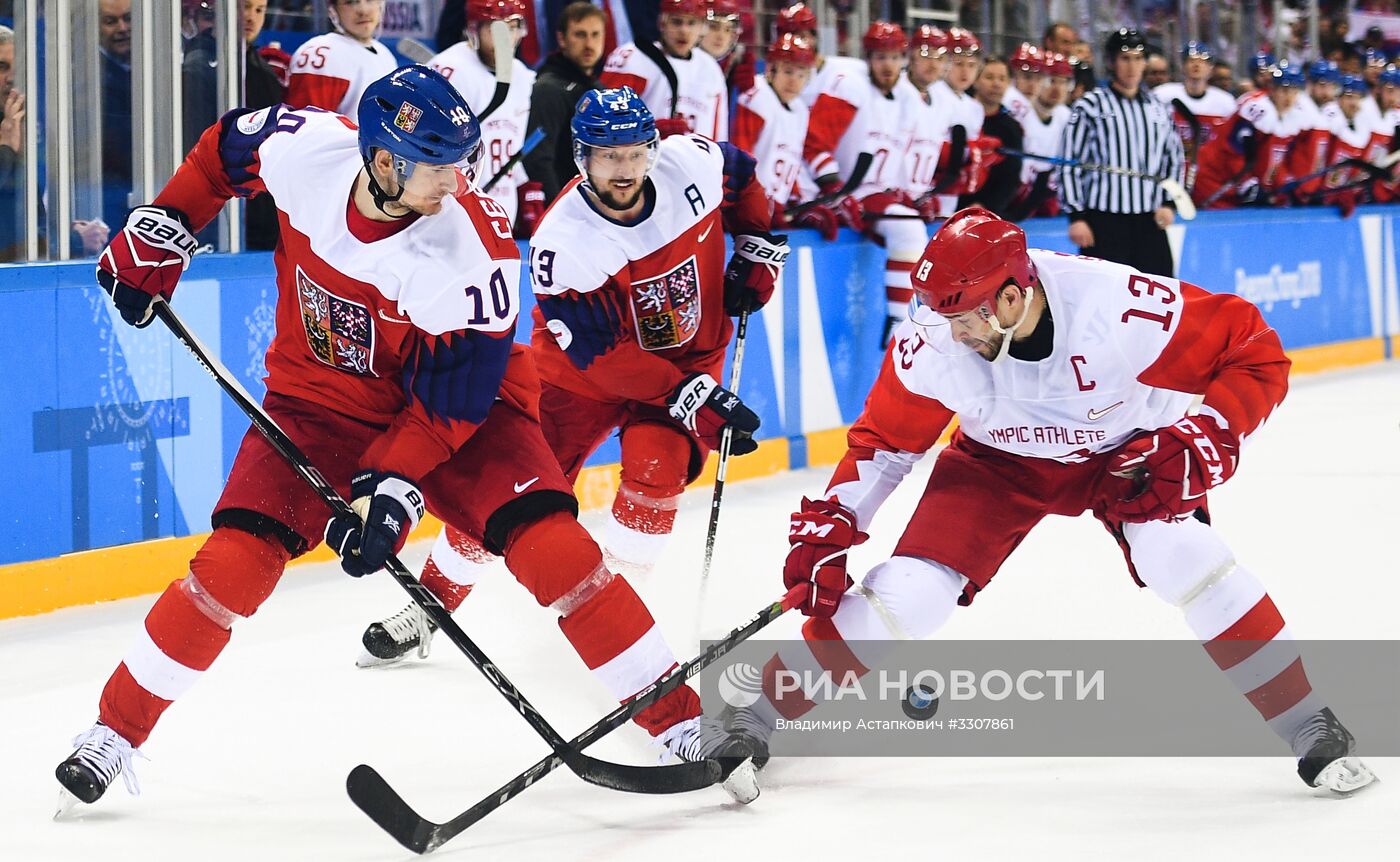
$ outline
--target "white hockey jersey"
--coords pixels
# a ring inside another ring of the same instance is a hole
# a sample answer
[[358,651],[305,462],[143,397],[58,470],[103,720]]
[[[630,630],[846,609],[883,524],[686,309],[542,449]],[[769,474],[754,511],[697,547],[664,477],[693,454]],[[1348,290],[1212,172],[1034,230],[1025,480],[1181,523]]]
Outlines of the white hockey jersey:
[[[965,129],[967,141],[972,141],[980,136],[985,113],[977,101],[965,93],[955,92],[943,79],[929,86],[929,95],[933,101],[935,113],[944,118],[944,137],[948,137],[953,126],[961,126]],[[937,195],[941,213],[950,214],[957,210],[957,195]]]
[[[506,99],[482,124],[482,145],[484,154],[478,185],[483,186],[523,146],[526,135],[532,90],[536,74],[516,58],[513,65],[511,82]],[[494,71],[483,63],[478,52],[463,40],[430,59],[428,65],[449,80],[477,115],[491,102],[496,86]],[[517,187],[528,180],[522,166],[518,164],[488,192],[505,210],[510,220],[514,224],[518,205]]]
[[[1049,156],[1057,156],[1062,136],[1071,116],[1071,110],[1066,105],[1055,105],[1048,119],[1043,119],[1033,110],[1027,121],[1023,123],[1024,129],[1023,148],[1025,152]],[[1047,162],[1024,159],[1022,171],[1022,182],[1033,183],[1040,173],[1050,173],[1052,177],[1051,184],[1055,187],[1055,166]]]
[[907,172],[905,157],[913,131],[914,116],[908,88],[897,86],[888,96],[876,88],[862,66],[860,75],[835,75],[829,89],[819,96],[810,113],[804,156],[813,177],[819,178],[835,172],[844,183],[848,178],[861,153],[870,153],[873,158],[871,166],[853,196],[860,197],[904,185]]
[[1002,105],[1015,120],[1024,127],[1035,114],[1030,98],[1013,85],[1007,87],[1002,100]]
[[947,118],[931,94],[919,91],[906,76],[900,80],[897,90],[906,101],[911,120],[910,142],[905,155],[905,174],[903,188],[911,197],[918,199],[933,187],[937,167],[947,136]]
[[[1202,96],[1196,97],[1189,94],[1182,82],[1167,82],[1153,89],[1153,95],[1169,107],[1173,100],[1180,100],[1195,116],[1201,125],[1200,136],[1196,146],[1202,146],[1214,136],[1216,127],[1232,116],[1237,108],[1234,98],[1220,88],[1209,85]],[[1184,144],[1189,144],[1192,132],[1191,125],[1173,110],[1174,123]]]
[[[715,59],[697,47],[687,59],[665,56],[675,72],[678,92],[674,115],[686,119],[692,131],[714,140],[727,141],[729,137],[729,96],[724,74]],[[632,42],[617,47],[609,56],[598,80],[603,87],[631,86],[658,118],[672,117],[672,90],[660,68]]]
[[342,114],[357,121],[359,101],[368,85],[394,71],[399,64],[386,46],[377,40],[365,45],[346,35],[333,32],[314,37],[303,44],[291,61],[290,76],[285,102],[295,108],[316,107]]
[[819,67],[814,70],[800,96],[809,108],[813,106],[820,94],[829,90],[835,79],[840,76],[869,77],[866,63],[857,58],[841,56],[823,56]]
[[770,200],[782,207],[795,197],[794,188],[803,169],[803,148],[808,126],[808,107],[799,97],[789,104],[783,104],[766,79],[759,76],[753,87],[739,97],[736,107],[733,130],[732,143],[753,156],[757,162],[756,173]]

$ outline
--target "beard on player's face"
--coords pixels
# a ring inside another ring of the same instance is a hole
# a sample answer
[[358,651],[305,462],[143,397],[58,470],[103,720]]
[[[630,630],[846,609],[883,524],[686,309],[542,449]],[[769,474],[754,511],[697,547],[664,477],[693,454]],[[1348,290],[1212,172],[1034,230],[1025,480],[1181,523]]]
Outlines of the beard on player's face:
[[613,210],[627,210],[636,205],[643,191],[644,176],[634,179],[627,180],[621,179],[612,179],[604,181],[595,181],[589,178],[596,195],[603,204]]

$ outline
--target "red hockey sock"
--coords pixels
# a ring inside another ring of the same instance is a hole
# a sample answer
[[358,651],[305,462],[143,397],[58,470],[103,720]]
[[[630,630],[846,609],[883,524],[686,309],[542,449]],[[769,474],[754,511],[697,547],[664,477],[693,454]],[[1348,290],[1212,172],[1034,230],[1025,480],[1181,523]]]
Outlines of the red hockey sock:
[[424,567],[420,580],[442,603],[449,612],[455,611],[472,591],[481,570],[491,563],[493,556],[479,542],[448,524],[439,535]]

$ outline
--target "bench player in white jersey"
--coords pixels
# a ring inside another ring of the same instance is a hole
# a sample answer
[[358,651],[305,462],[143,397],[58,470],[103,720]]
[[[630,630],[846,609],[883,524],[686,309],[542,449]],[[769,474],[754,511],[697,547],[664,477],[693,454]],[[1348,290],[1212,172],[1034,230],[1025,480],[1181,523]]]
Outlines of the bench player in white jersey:
[[838,56],[827,56],[820,53],[816,14],[805,3],[799,2],[780,9],[774,19],[775,38],[787,35],[797,36],[808,42],[816,52],[814,71],[803,90],[802,99],[810,109],[818,97],[838,74],[860,74],[865,64],[858,58]]
[[[326,541],[354,577],[373,573],[400,547],[426,509],[494,552],[543,606],[558,613],[560,629],[586,664],[619,701],[629,699],[676,665],[646,607],[627,582],[604,566],[599,548],[576,520],[577,502],[540,429],[538,378],[528,348],[513,343],[520,261],[500,206],[473,188],[481,133],[468,107],[448,82],[425,66],[407,66],[370,85],[359,108],[361,126],[322,110],[234,110],[208,129],[152,205],[138,207],[98,261],[98,279],[128,324],[148,325],[156,296],[169,299],[194,247],[193,231],[213,220],[229,197],[273,193],[283,229],[275,257],[278,297],[263,406],[317,469],[364,517],[337,518],[255,429],[246,434],[212,518],[213,531],[195,554],[187,575],[171,583],[149,612],[134,644],[107,683],[98,704],[99,722],[76,740],[77,750],[56,769],[60,784],[82,802],[94,803],[120,773],[134,794],[132,760],[164,711],[201,677],[228,644],[234,623],[253,614],[276,586],[287,562]],[[636,721],[682,758],[699,758],[724,742],[713,721],[699,719],[699,696],[685,686],[638,714]]]
[[[465,0],[467,25],[466,38],[430,59],[428,65],[448,79],[476,113],[484,110],[491,102],[495,91],[494,46],[490,23],[497,20],[506,22],[516,47],[527,34],[527,20],[530,10],[524,0]],[[494,176],[525,143],[535,73],[512,55],[511,82],[504,102],[488,116],[481,118],[483,145],[482,184]],[[518,164],[487,193],[503,206],[519,237],[528,238],[543,214],[545,202],[542,185],[528,181],[522,165]]]
[[[1023,124],[1024,132],[1023,145],[1025,152],[1052,156],[1057,153],[1064,130],[1070,120],[1071,112],[1065,101],[1073,80],[1073,68],[1065,55],[1057,54],[1044,54],[1044,74],[1039,88],[1031,100],[1032,113]],[[1022,193],[1012,205],[1013,221],[1039,216],[1054,216],[1059,214],[1057,175],[1054,164],[1025,158],[1022,169]]]
[[939,217],[938,203],[933,191],[940,183],[939,165],[943,159],[948,137],[947,116],[942,103],[934,99],[930,89],[944,78],[949,34],[934,25],[923,24],[911,33],[908,63],[900,86],[906,89],[913,117],[910,143],[905,155],[906,171],[904,189],[925,221],[930,222]]
[[[620,428],[621,483],[600,538],[609,565],[642,575],[655,564],[674,523],[680,495],[696,477],[726,425],[735,428],[731,452],[740,456],[754,451],[758,417],[719,383],[733,327],[728,316],[763,306],[780,276],[787,252],[786,237],[767,234],[771,209],[749,156],[730,145],[682,134],[659,142],[653,119],[641,98],[627,88],[586,93],[571,122],[580,177],[568,184],[547,212],[531,242],[530,265],[537,305],[532,343],[542,383],[541,418],[546,440],[571,482],[600,443]],[[483,571],[479,543],[449,528],[435,545],[421,581],[451,610],[459,606]],[[366,632],[365,646],[380,659],[395,660],[428,642],[415,633],[383,651],[370,643],[383,640],[388,621]],[[737,248],[726,269],[724,234],[732,233]]]
[[957,176],[956,184],[936,195],[940,213],[945,217],[956,211],[959,195],[975,192],[985,180],[987,171],[1001,158],[994,151],[1001,143],[993,138],[984,138],[981,133],[985,113],[978,101],[967,93],[981,73],[982,57],[980,42],[972,32],[960,27],[948,29],[948,45],[943,80],[930,86],[929,93],[937,114],[945,118],[946,139],[938,169],[940,176]]
[[[1216,128],[1233,114],[1237,107],[1234,99],[1229,93],[1208,84],[1212,66],[1212,55],[1206,43],[1193,40],[1187,43],[1181,52],[1183,80],[1179,82],[1168,82],[1153,88],[1153,94],[1165,104],[1173,106],[1173,121],[1177,132],[1183,141],[1184,153],[1188,163],[1194,162],[1197,153],[1214,135]],[[1199,123],[1199,132],[1195,131],[1188,117],[1175,107],[1174,101],[1179,101]]]
[[[754,157],[757,166],[756,174],[774,208],[773,228],[778,231],[787,226],[783,208],[799,202],[798,178],[804,167],[803,153],[808,121],[808,109],[800,94],[811,75],[815,60],[815,50],[804,38],[785,33],[770,45],[767,52],[765,74],[755,80],[754,86],[740,96],[736,104],[731,143]],[[812,226],[827,230],[829,239],[834,239],[837,226],[831,211],[824,208],[812,208],[826,215],[826,220],[813,222]]]
[[1029,42],[1023,42],[1012,54],[1007,63],[1011,74],[1011,85],[1003,96],[1002,104],[1014,119],[1024,127],[1033,112],[1031,101],[1038,91],[1045,72],[1045,62],[1047,58],[1042,50]]
[[[904,30],[894,23],[873,21],[861,40],[867,63],[855,74],[838,74],[812,105],[803,157],[821,192],[828,195],[845,185],[861,153],[873,156],[870,166],[857,188],[838,205],[838,212],[848,228],[877,237],[886,246],[885,289],[888,312],[880,343],[883,347],[893,322],[902,318],[910,297],[908,275],[928,235],[904,188],[907,169],[904,159],[915,127],[913,88],[900,86],[909,43]],[[889,214],[900,218],[875,218]]]
[[393,71],[399,64],[388,48],[373,37],[380,25],[384,7],[382,0],[332,0],[327,6],[334,31],[314,37],[303,44],[292,60],[285,103],[294,108],[314,107],[338,113],[355,120],[362,95],[369,84]]
[[[790,589],[807,586],[803,640],[785,643],[764,669],[765,684],[790,671],[867,672],[898,638],[927,638],[988,587],[1006,558],[1045,516],[1093,513],[1121,548],[1133,580],[1181,611],[1195,638],[1296,756],[1303,781],[1345,794],[1375,778],[1354,753],[1354,740],[1310,685],[1291,634],[1261,582],[1241,564],[1209,522],[1206,493],[1234,475],[1242,445],[1276,409],[1286,393],[1290,365],[1277,335],[1248,301],[1111,262],[1028,249],[1021,229],[987,211],[972,207],[953,216],[930,241],[914,277],[918,309],[901,325],[824,497],[804,501],[791,521],[784,580]],[[961,425],[935,463],[926,488],[889,559],[874,567],[856,589],[846,571],[848,548],[864,540],[879,507],[956,416]],[[794,720],[819,702],[817,691],[780,694],[768,683],[767,692],[750,710],[726,718],[759,737],[780,718]]]
[[661,38],[654,46],[674,73],[677,82],[675,94],[660,64],[636,43],[621,44],[609,56],[599,77],[600,86],[611,88],[630,87],[641,96],[656,118],[657,126],[663,136],[693,132],[717,141],[729,140],[729,92],[723,71],[713,57],[697,47],[705,29],[707,12],[705,0],[661,0],[658,21]]

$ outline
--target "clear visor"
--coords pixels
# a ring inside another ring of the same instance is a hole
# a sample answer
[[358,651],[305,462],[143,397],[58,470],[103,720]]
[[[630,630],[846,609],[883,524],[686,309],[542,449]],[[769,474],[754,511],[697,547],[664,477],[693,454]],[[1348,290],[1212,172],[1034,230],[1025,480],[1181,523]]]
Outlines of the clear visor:
[[992,339],[994,330],[990,323],[993,311],[991,304],[987,301],[975,308],[952,315],[944,315],[935,311],[920,300],[917,294],[911,301],[909,308],[909,317],[926,342],[937,352],[950,355],[964,355],[974,352],[974,347],[959,339],[970,339],[974,342]]
[[641,180],[655,166],[659,152],[659,137],[647,143],[612,147],[599,147],[580,145],[577,157],[579,170],[589,181],[601,184],[623,180]]
[[400,159],[395,162],[399,180],[405,191],[424,197],[434,197],[442,195],[459,196],[478,183],[482,148],[478,146],[467,156],[455,163],[443,164],[430,164],[410,162]]

